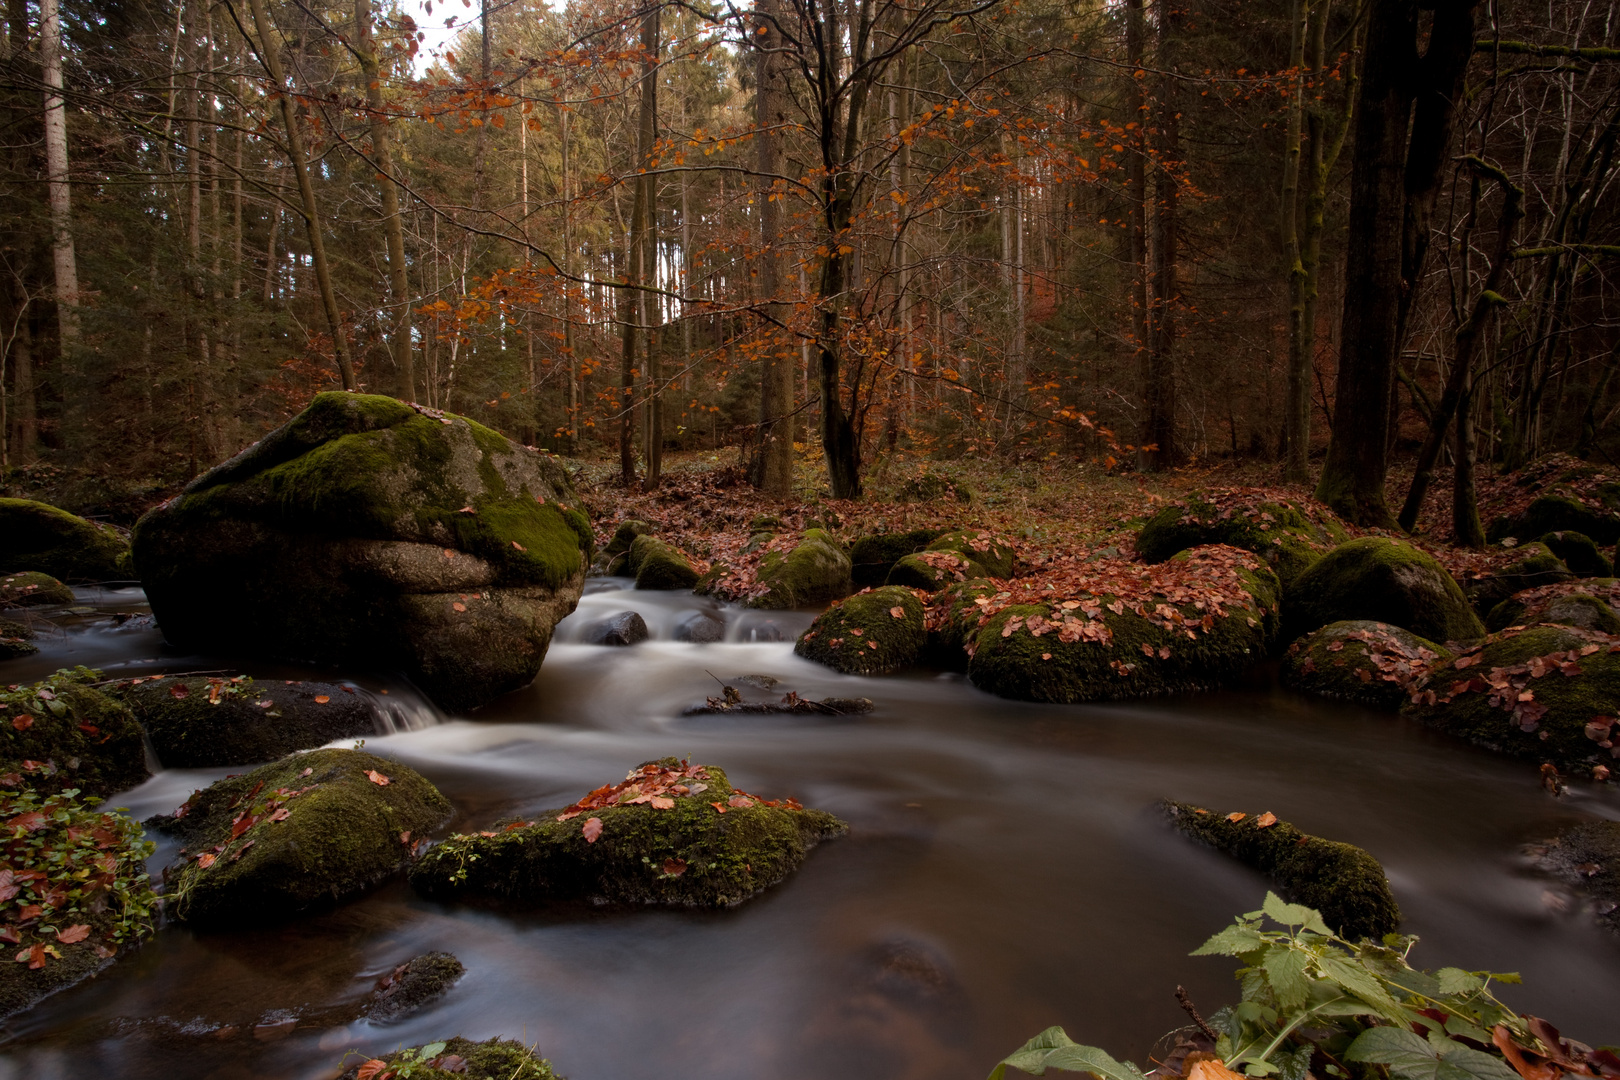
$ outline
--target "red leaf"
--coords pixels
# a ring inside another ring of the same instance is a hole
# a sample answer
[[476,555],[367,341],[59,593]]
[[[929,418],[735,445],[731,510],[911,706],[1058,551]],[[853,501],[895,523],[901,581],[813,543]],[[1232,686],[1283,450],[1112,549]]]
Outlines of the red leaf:
[[15,958],[17,962],[27,962],[30,970],[36,970],[45,967],[45,946],[41,943],[37,943],[32,946],[18,953]]
[[91,928],[86,924],[76,924],[59,931],[56,936],[59,941],[64,944],[73,944],[84,940],[88,935]]
[[329,695],[317,695],[314,699],[315,702],[319,704],[324,704],[329,703],[330,699]]
[[410,842],[411,830],[405,830],[400,833],[400,841],[404,844],[409,844]]
[[728,801],[729,805],[734,808],[749,808],[754,806],[754,801],[746,796],[738,794],[733,794]]
[[1257,828],[1267,828],[1276,824],[1278,820],[1273,813],[1266,811],[1256,821]]
[[717,801],[710,803],[710,805],[720,813],[724,814],[724,813],[728,812],[728,808],[724,805]]
[[905,612],[903,608],[899,606],[895,606],[888,611],[893,618],[900,619],[905,617]]
[[663,873],[670,876],[678,876],[683,875],[687,868],[687,864],[685,860],[673,857],[669,857],[664,860],[662,865]]
[[375,770],[366,770],[366,776],[371,782],[379,786],[387,786],[391,781],[389,777]]
[[360,1065],[357,1070],[356,1075],[357,1080],[376,1080],[387,1067],[387,1062],[381,1059],[370,1059]]
[[453,602],[452,607],[455,612],[464,612],[468,609],[464,603],[457,601],[458,602]]
[[21,940],[19,932],[15,926],[10,925],[6,925],[0,928],[0,941],[12,944],[20,944]]
[[197,859],[197,864],[200,868],[206,869],[213,865],[216,860],[216,856],[211,853],[205,853]]
[[171,696],[177,699],[183,699],[189,696],[189,689],[182,683],[178,682],[169,688]]
[[1247,814],[1244,812],[1233,812],[1226,815],[1226,820],[1233,823],[1239,822],[1246,818]]
[[43,909],[41,905],[37,904],[30,904],[23,907],[19,913],[19,921],[26,922],[39,918],[43,913]]
[[582,833],[587,843],[594,843],[601,835],[604,825],[599,817],[591,817],[585,821],[582,827]]
[[34,719],[31,715],[21,715],[14,718],[12,722],[14,728],[19,731],[26,730],[32,726]]
[[31,832],[44,828],[47,824],[45,816],[41,811],[32,811],[10,818],[5,824],[8,829],[21,829]]

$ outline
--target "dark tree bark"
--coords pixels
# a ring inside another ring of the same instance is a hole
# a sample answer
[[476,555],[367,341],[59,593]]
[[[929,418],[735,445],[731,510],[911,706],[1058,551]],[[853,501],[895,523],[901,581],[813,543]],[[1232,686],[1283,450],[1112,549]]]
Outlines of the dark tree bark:
[[1176,388],[1174,368],[1175,335],[1174,306],[1178,296],[1177,265],[1177,171],[1180,167],[1179,126],[1176,99],[1175,51],[1180,18],[1174,7],[1176,0],[1158,0],[1158,66],[1165,72],[1159,90],[1154,125],[1157,163],[1153,223],[1153,291],[1148,348],[1146,408],[1142,442],[1147,450],[1148,468],[1161,469],[1175,464],[1175,414]]
[[[780,256],[777,247],[780,237],[780,208],[771,198],[774,177],[780,168],[780,140],[775,126],[782,120],[778,103],[780,67],[775,50],[780,48],[779,33],[773,25],[776,12],[772,0],[762,0],[756,5],[759,16],[753,40],[757,49],[756,126],[759,213],[760,219],[759,290],[767,313],[774,315],[782,309],[777,298],[781,287]],[[781,498],[791,495],[793,475],[792,411],[795,358],[789,344],[774,335],[762,359],[759,439],[753,475],[754,484],[769,495]]]

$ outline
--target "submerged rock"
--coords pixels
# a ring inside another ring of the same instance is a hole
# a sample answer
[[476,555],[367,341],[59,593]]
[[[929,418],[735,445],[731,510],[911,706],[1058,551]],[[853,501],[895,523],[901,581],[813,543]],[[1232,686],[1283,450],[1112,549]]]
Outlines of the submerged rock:
[[431,783],[405,765],[356,750],[325,749],[291,756],[196,792],[174,814],[151,819],[147,824],[178,836],[184,843],[182,858],[165,871],[168,913],[178,920],[203,924],[251,925],[286,919],[310,909],[348,899],[402,869],[426,833],[449,819],[451,806]]
[[[804,698],[791,691],[777,702],[746,702],[734,686],[725,685],[721,696],[707,698],[704,704],[690,706],[683,711],[683,715],[818,715],[835,716],[864,715],[874,711],[875,706],[872,699],[832,697],[820,699]],[[747,676],[736,681],[747,683]]]
[[768,551],[760,561],[757,578],[766,591],[747,600],[748,606],[757,608],[784,609],[823,603],[848,595],[852,588],[850,559],[841,546],[829,533],[819,529],[807,529],[789,552]]
[[295,751],[318,747],[337,739],[368,735],[377,732],[376,714],[370,697],[348,686],[317,682],[258,680],[242,677],[145,678],[116,684],[111,688],[130,706],[151,742],[154,752],[166,768],[207,768],[273,761]]
[[701,576],[685,556],[672,546],[651,536],[640,536],[632,543],[627,562],[627,570],[635,575],[637,589],[644,590],[676,591],[692,589]]
[[100,582],[130,578],[129,543],[121,533],[109,526],[94,523],[45,503],[23,499],[0,498],[0,566],[9,571],[35,571],[69,582]]
[[61,670],[43,681],[0,692],[0,787],[24,786],[46,793],[74,788],[86,795],[103,797],[133,788],[150,776],[141,729],[131,711],[122,703],[96,687],[102,672],[82,667]]
[[403,668],[442,708],[471,709],[534,679],[558,621],[572,611],[581,593],[590,530],[557,460],[521,446],[472,421],[377,396],[324,392],[301,414],[247,450],[193,481],[181,495],[145,516],[134,530],[134,556],[158,622],[171,643],[199,650]]
[[1408,543],[1380,537],[1367,537],[1339,545],[1312,565],[1297,579],[1286,613],[1290,634],[1302,635],[1334,621],[1357,619],[1386,622],[1438,643],[1483,638],[1485,631],[1454,579],[1436,559]]
[[363,1015],[374,1022],[385,1023],[394,1021],[435,1001],[446,994],[465,972],[465,967],[454,955],[444,952],[430,952],[411,959],[380,979],[364,1008]]
[[1487,629],[1498,631],[1508,627],[1545,623],[1559,624],[1620,635],[1620,578],[1598,578],[1558,583],[1520,592],[1492,608],[1486,620]]
[[0,579],[0,607],[59,607],[73,605],[75,598],[71,588],[47,574],[36,572],[19,572],[6,575]]
[[1538,859],[1543,869],[1572,884],[1592,898],[1600,922],[1611,931],[1620,934],[1620,822],[1601,820],[1584,822],[1574,826],[1546,845]]
[[1427,672],[1432,663],[1452,656],[1444,647],[1386,623],[1366,620],[1347,620],[1329,624],[1292,643],[1282,670],[1282,684],[1305,694],[1354,702],[1392,711],[1399,710],[1412,683]]
[[1350,539],[1348,531],[1326,507],[1268,498],[1263,493],[1242,489],[1225,489],[1194,496],[1166,506],[1146,522],[1134,542],[1138,557],[1149,563],[1161,562],[1188,548],[1210,544],[1223,544],[1248,550],[1263,557],[1276,573],[1286,596],[1299,577],[1332,546]]
[[921,552],[944,532],[937,529],[919,529],[906,532],[867,535],[856,540],[850,550],[853,585],[863,588],[883,585],[895,563],[906,556]]
[[0,660],[13,659],[38,652],[38,646],[33,643],[35,632],[30,626],[18,621],[7,619],[0,619]]
[[622,611],[592,625],[583,632],[582,639],[586,644],[614,646],[630,646],[649,639],[650,632],[642,616],[634,611]]
[[698,643],[712,643],[722,641],[725,635],[725,623],[720,618],[705,612],[692,612],[682,617],[675,626],[675,640],[683,642]]
[[1356,846],[1307,835],[1269,813],[1254,815],[1237,812],[1223,816],[1189,804],[1166,800],[1160,804],[1174,827],[1195,840],[1235,858],[1273,880],[1283,898],[1319,910],[1328,926],[1347,939],[1371,938],[1375,940],[1397,931],[1402,917],[1380,863],[1366,851]]
[[541,813],[535,820],[513,822],[500,829],[451,837],[425,854],[410,871],[411,885],[430,898],[448,900],[480,895],[523,901],[584,899],[609,902],[709,907],[737,905],[780,881],[799,866],[815,843],[843,834],[848,827],[832,815],[800,807],[795,800],[768,801],[734,790],[719,767],[688,764],[669,758],[633,769],[624,782],[597,789],[573,806]]
[[459,1036],[441,1042],[398,1050],[382,1058],[353,1063],[338,1080],[357,1080],[362,1070],[376,1062],[382,1062],[366,1076],[389,1075],[388,1067],[411,1066],[410,1076],[424,1080],[434,1080],[454,1076],[464,1080],[564,1080],[553,1071],[550,1062],[538,1056],[532,1048],[517,1041],[497,1038],[475,1043]]
[[794,653],[846,674],[873,675],[893,673],[911,666],[918,660],[926,640],[924,607],[911,590],[888,585],[880,589],[864,591],[830,607],[798,638]]

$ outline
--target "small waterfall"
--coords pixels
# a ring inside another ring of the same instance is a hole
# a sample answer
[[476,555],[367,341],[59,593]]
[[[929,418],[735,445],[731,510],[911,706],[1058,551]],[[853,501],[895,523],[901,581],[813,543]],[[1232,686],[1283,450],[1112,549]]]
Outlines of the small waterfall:
[[385,735],[424,729],[442,724],[445,718],[442,712],[416,689],[402,682],[397,682],[381,693],[368,692],[376,718],[378,734]]

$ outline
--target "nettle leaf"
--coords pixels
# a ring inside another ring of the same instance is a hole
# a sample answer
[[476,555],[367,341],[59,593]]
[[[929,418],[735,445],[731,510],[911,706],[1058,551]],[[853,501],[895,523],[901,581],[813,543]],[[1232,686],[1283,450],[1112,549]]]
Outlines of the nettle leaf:
[[1347,993],[1372,1006],[1373,1010],[1391,1022],[1404,1025],[1408,1022],[1407,1012],[1364,968],[1336,957],[1328,956],[1322,958],[1320,962],[1323,973]]
[[1292,927],[1297,926],[1324,936],[1332,936],[1331,930],[1327,927],[1320,914],[1309,906],[1286,903],[1273,893],[1268,891],[1263,908],[1264,913],[1278,923]]
[[1208,955],[1239,956],[1262,949],[1269,943],[1267,938],[1260,933],[1241,924],[1236,924],[1217,933],[1189,955],[1195,956]]
[[1438,1047],[1407,1030],[1376,1026],[1365,1031],[1345,1051],[1345,1060],[1386,1065],[1394,1080],[1517,1080],[1517,1074],[1498,1058],[1456,1043]]
[[998,1064],[990,1075],[990,1080],[1003,1080],[1008,1066],[1033,1075],[1043,1075],[1047,1069],[1091,1073],[1103,1080],[1144,1080],[1144,1074],[1131,1062],[1119,1062],[1102,1049],[1075,1043],[1061,1027],[1054,1026],[1045,1030]]
[[1291,1054],[1281,1054],[1275,1055],[1281,1060],[1281,1080],[1307,1080],[1309,1073],[1309,1068],[1315,1047],[1309,1045],[1301,1047]]
[[1458,995],[1470,993],[1482,989],[1485,985],[1483,980],[1474,974],[1455,967],[1447,967],[1439,970],[1436,974],[1440,993],[1447,995]]
[[1306,972],[1310,957],[1306,952],[1284,946],[1269,948],[1261,965],[1276,997],[1279,1007],[1284,1011],[1292,1011],[1304,1005],[1308,998],[1311,984]]

